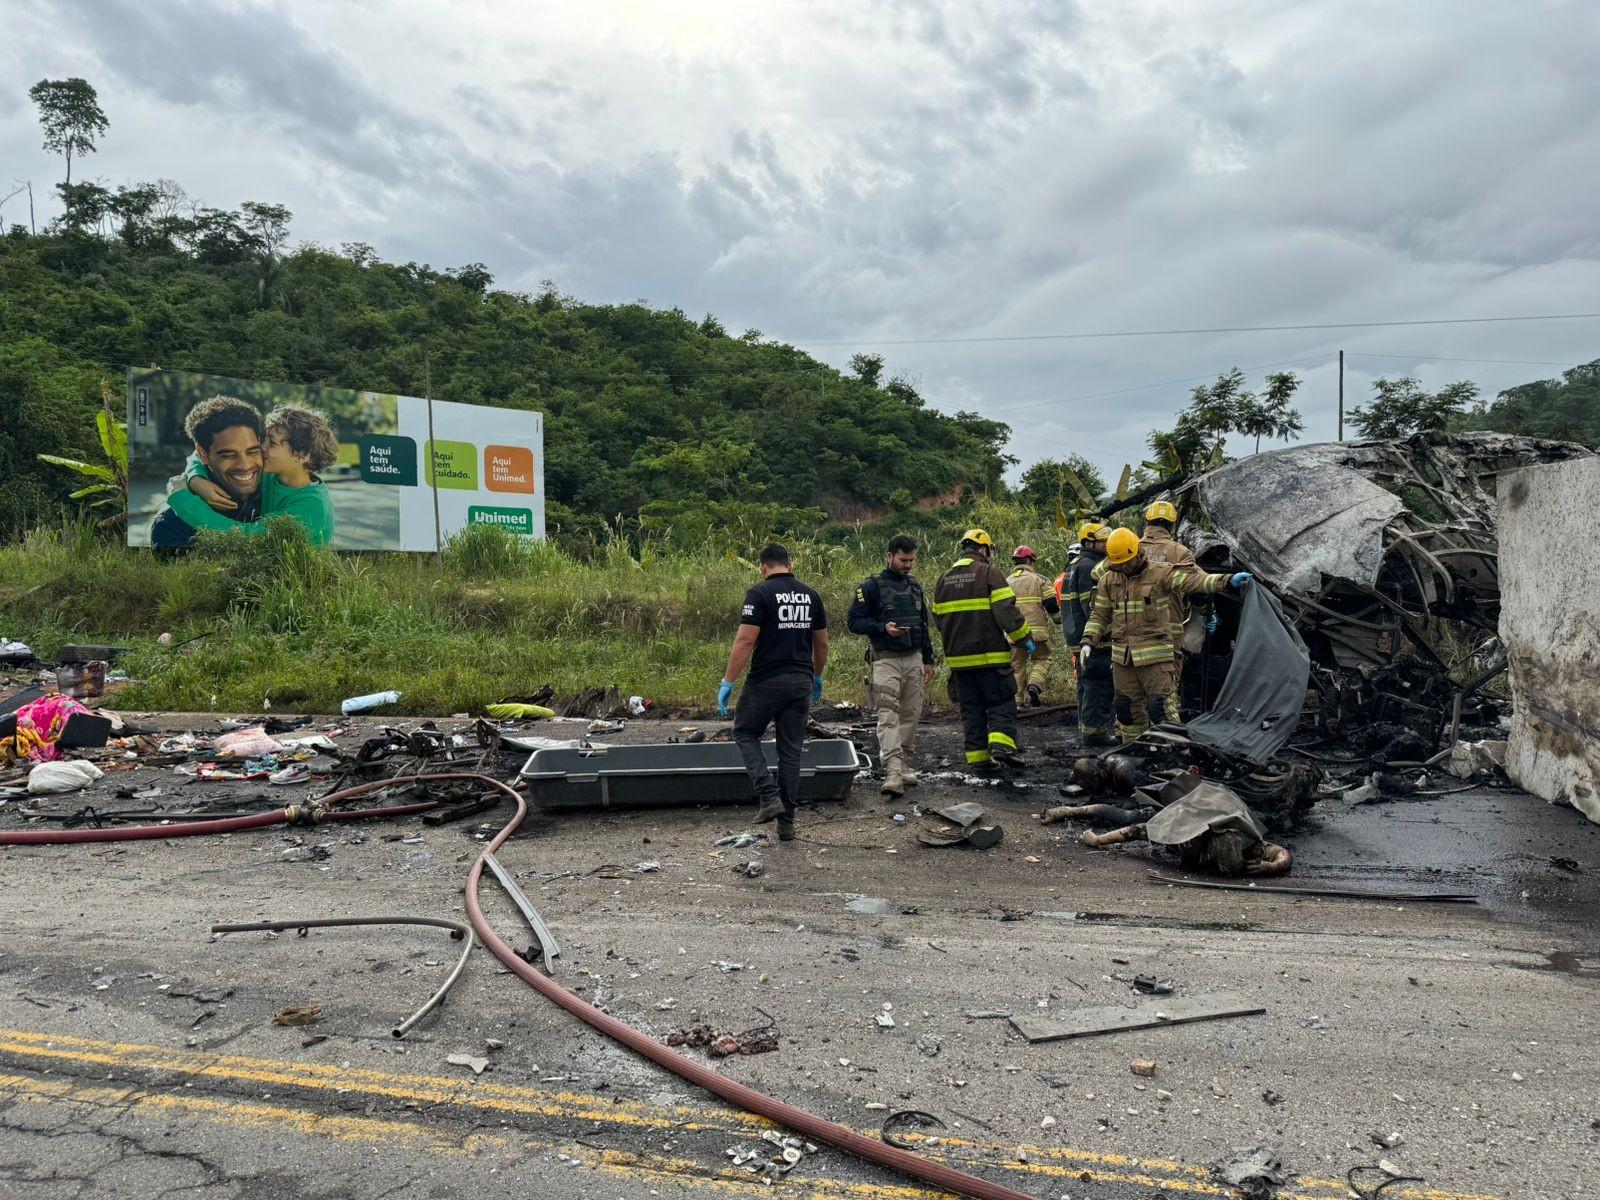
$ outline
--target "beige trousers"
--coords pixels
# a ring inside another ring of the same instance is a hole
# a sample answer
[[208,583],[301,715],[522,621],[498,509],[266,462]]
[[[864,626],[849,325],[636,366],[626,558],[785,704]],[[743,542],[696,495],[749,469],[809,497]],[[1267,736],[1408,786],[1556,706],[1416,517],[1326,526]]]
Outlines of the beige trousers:
[[923,664],[919,652],[875,656],[872,665],[873,692],[877,710],[877,729],[880,756],[885,769],[896,760],[905,768],[914,747],[924,705]]

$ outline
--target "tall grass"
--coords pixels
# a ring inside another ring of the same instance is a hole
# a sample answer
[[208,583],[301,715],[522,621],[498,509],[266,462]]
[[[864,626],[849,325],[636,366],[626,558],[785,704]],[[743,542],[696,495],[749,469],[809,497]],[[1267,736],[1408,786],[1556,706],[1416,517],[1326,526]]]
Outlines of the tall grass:
[[[393,688],[405,692],[400,711],[416,714],[466,711],[549,683],[560,692],[611,684],[669,707],[708,707],[714,697],[744,592],[755,581],[754,550],[710,541],[698,546],[613,537],[582,558],[548,543],[527,543],[495,529],[475,526],[449,542],[442,556],[398,554],[341,555],[309,545],[294,522],[281,519],[259,537],[230,532],[203,535],[196,552],[173,560],[111,544],[77,527],[36,531],[20,544],[0,548],[0,634],[25,640],[47,658],[68,641],[107,641],[132,648],[121,663],[133,680],[115,702],[129,709],[332,712],[346,696]],[[791,541],[797,572],[823,592],[834,635],[827,685],[835,698],[860,699],[865,644],[845,631],[845,616],[855,585],[882,566],[882,531],[864,531],[851,545]],[[1023,529],[1028,511],[988,510],[1003,562],[1013,540],[1031,540],[1046,562],[1065,559],[1054,532]],[[931,583],[954,553],[937,546],[925,553],[922,576]],[[1057,694],[1070,689],[1058,662]]]

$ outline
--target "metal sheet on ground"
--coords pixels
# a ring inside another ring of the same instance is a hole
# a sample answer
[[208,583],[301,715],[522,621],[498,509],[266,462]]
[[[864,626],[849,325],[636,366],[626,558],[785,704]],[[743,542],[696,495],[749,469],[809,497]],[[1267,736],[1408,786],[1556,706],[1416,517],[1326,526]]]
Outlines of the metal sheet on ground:
[[1210,1020],[1261,1014],[1267,1010],[1262,1006],[1232,994],[1216,993],[1190,997],[1166,999],[1162,1002],[1128,1008],[1117,1006],[1078,1009],[1056,1018],[1027,1014],[1010,1017],[1010,1024],[1031,1043]]

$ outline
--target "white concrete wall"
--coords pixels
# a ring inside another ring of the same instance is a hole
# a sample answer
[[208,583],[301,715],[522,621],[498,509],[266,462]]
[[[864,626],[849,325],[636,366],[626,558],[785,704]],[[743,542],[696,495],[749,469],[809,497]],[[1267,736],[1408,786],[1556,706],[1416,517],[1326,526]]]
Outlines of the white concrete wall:
[[1498,479],[1500,576],[1502,592],[1501,635],[1508,649],[1514,708],[1505,769],[1514,782],[1549,801],[1572,804],[1600,823],[1600,538],[1595,519],[1600,507],[1600,456],[1570,462],[1523,468]]

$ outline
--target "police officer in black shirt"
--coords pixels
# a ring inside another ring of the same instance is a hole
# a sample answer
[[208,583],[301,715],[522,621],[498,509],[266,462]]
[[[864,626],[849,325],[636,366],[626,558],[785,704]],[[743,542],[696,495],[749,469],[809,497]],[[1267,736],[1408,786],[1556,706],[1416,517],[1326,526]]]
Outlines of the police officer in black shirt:
[[[759,823],[777,819],[779,840],[792,840],[800,776],[801,751],[811,704],[821,698],[828,647],[826,615],[820,593],[793,577],[789,552],[782,544],[770,543],[759,554],[762,583],[748,590],[717,701],[720,713],[727,717],[733,685],[748,663],[751,671],[737,703],[732,730],[760,804],[755,820]],[[768,767],[760,739],[770,724],[775,727],[778,763],[776,781]]]

